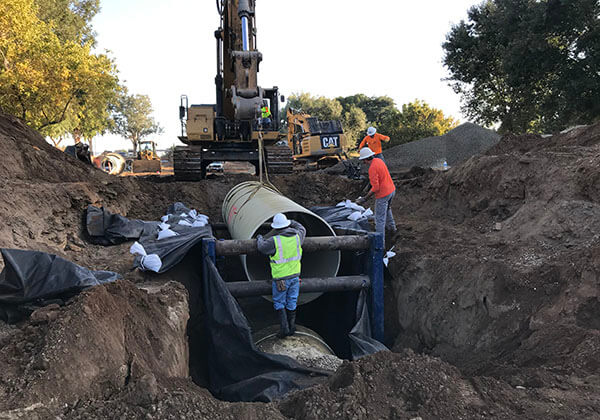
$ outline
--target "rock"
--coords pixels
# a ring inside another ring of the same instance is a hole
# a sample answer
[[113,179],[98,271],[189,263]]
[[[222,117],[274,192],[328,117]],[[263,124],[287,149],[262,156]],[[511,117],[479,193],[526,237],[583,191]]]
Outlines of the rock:
[[30,321],[34,324],[38,324],[50,322],[54,321],[58,318],[60,306],[57,304],[51,304],[44,307],[38,309],[33,312],[30,317]]
[[156,402],[159,392],[158,384],[156,378],[151,372],[143,376],[137,381],[133,383],[132,390],[130,396],[130,401],[131,403],[145,407],[149,406]]

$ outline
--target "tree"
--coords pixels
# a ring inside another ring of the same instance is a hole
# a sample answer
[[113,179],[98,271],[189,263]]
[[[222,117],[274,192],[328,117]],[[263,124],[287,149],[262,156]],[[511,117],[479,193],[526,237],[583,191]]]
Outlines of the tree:
[[346,147],[349,149],[355,149],[360,141],[364,137],[364,133],[367,127],[366,115],[361,108],[352,105],[344,114],[342,119],[346,141]]
[[386,148],[416,140],[428,137],[443,135],[457,126],[458,122],[454,118],[444,116],[442,111],[431,107],[425,102],[420,100],[416,100],[408,104],[403,104],[401,112],[384,114],[381,119],[393,127],[389,133],[391,141],[385,145]]
[[104,55],[91,54],[91,43],[76,42],[72,40],[61,41],[51,25],[40,20],[37,16],[37,10],[33,0],[3,0],[0,4],[0,107],[6,112],[19,117],[35,129],[54,138],[58,138],[71,131],[86,126],[82,121],[92,115],[97,116],[104,115],[104,121],[96,121],[96,131],[101,131],[108,122],[108,102],[113,96],[117,86],[116,68],[110,59]]
[[150,99],[147,95],[129,95],[125,88],[119,97],[115,106],[113,117],[114,125],[111,131],[128,139],[132,142],[134,152],[138,152],[138,145],[140,140],[149,135],[162,132],[162,128],[156,123],[151,115],[153,111]]
[[288,99],[288,106],[296,111],[300,111],[309,114],[322,120],[340,120],[342,116],[342,106],[337,100],[324,97],[314,97],[307,93],[302,93],[300,94],[292,94]]
[[322,120],[336,119],[341,120],[346,134],[347,147],[351,149],[357,146],[364,137],[366,129],[369,125],[376,127],[378,131],[391,137],[391,142],[383,144],[385,148],[426,137],[442,135],[455,127],[459,124],[454,118],[445,116],[441,110],[433,108],[423,101],[419,100],[403,105],[401,111],[396,107],[393,99],[386,96],[380,97],[369,97],[363,94],[358,94],[347,97],[339,97],[335,99],[330,99],[322,97],[315,97],[307,93],[290,95],[288,104],[291,108],[305,112]]
[[363,94],[357,94],[349,97],[338,97],[337,99],[342,105],[344,112],[349,111],[352,106],[360,108],[365,114],[367,122],[373,125],[379,123],[381,115],[387,110],[395,109],[395,104],[392,98],[387,96],[375,97],[369,97]]
[[52,27],[53,31],[62,42],[70,41],[79,43],[82,45],[89,43],[95,44],[95,34],[91,26],[91,21],[100,9],[100,0],[34,0],[37,7],[37,15],[39,19]]
[[600,3],[595,0],[489,0],[468,10],[468,20],[452,27],[443,46],[445,51],[444,62],[450,73],[449,81],[454,90],[462,96],[464,113],[478,122],[487,126],[501,121],[501,131],[527,131],[534,132],[558,130],[570,125],[591,123],[600,117],[600,104],[597,100],[600,94]]

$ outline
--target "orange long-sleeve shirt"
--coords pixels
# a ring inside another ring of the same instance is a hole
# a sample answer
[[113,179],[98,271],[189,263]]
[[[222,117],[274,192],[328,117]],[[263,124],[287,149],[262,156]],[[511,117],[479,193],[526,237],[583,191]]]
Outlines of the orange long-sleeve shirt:
[[381,142],[386,142],[390,141],[390,138],[379,133],[375,133],[372,137],[370,136],[365,136],[361,142],[359,146],[359,150],[366,146],[370,148],[376,155],[382,153],[382,149]]
[[382,198],[394,192],[396,188],[386,165],[384,161],[378,158],[374,158],[369,168],[369,178],[373,193],[375,194],[375,198]]

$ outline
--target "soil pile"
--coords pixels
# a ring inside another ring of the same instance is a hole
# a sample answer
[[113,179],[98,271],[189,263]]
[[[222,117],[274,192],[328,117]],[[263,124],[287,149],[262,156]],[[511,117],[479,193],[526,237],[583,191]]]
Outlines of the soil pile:
[[2,154],[0,161],[0,177],[9,180],[23,180],[39,182],[77,182],[92,176],[106,180],[108,176],[101,172],[71,156],[64,153],[47,143],[41,135],[24,124],[17,118],[0,113],[0,147]]
[[54,410],[61,404],[88,398],[103,398],[126,387],[129,383],[142,380],[146,374],[161,378],[188,378],[188,345],[185,333],[188,317],[187,295],[183,285],[172,282],[150,293],[137,288],[130,283],[120,281],[110,285],[90,289],[77,296],[67,306],[50,305],[35,311],[29,319],[3,336],[0,343],[0,369],[3,373],[0,382],[0,412],[18,407],[34,407],[45,410]]
[[439,356],[461,368],[467,374],[492,375],[515,386],[579,390],[583,393],[600,390],[600,331],[596,320],[600,314],[600,221],[600,198],[598,187],[600,172],[600,124],[543,139],[539,136],[508,136],[484,155],[474,157],[450,171],[424,174],[420,182],[400,183],[394,209],[400,228],[395,250],[399,254],[390,264],[400,326],[396,342],[396,349],[407,347]]
[[598,409],[598,402],[593,402],[593,393],[580,396],[589,400],[587,405],[580,406],[567,400],[557,401],[550,389],[548,394],[523,389],[516,389],[505,383],[489,378],[464,378],[457,369],[437,359],[407,351],[401,354],[379,353],[352,363],[345,362],[327,383],[295,393],[279,404],[280,411],[288,418],[297,419],[417,419],[461,418],[466,419],[512,419],[517,418],[538,419],[548,416],[548,408],[552,408],[552,418],[566,418],[574,416],[586,416]]

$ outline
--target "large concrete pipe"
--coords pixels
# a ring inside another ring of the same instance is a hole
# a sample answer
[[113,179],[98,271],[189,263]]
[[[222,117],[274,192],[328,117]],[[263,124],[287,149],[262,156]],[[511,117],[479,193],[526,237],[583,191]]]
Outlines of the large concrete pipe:
[[[320,217],[272,189],[254,181],[250,181],[239,184],[230,190],[225,198],[222,209],[222,214],[233,239],[249,239],[254,238],[259,234],[266,234],[270,229],[262,226],[277,213],[284,213],[289,218],[299,222],[307,229],[307,236],[335,236],[333,229]],[[340,262],[340,251],[317,251],[303,253],[301,277],[312,278],[320,278],[335,277],[338,271]],[[268,258],[261,255],[242,255],[241,260],[248,280],[267,280],[271,278],[270,268]],[[321,293],[301,293],[299,303],[303,304],[315,299]]]

